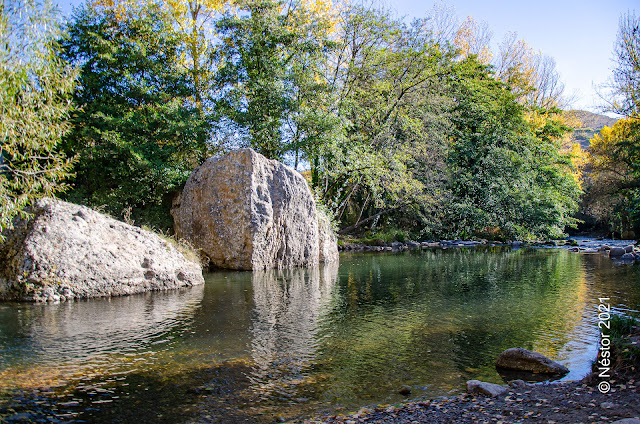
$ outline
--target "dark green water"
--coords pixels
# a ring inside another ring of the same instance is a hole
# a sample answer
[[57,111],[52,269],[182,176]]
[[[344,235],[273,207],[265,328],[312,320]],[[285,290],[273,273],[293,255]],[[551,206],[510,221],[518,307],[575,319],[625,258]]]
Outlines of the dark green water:
[[343,254],[340,264],[320,268],[262,272],[220,272],[207,275],[205,286],[173,292],[49,305],[0,304],[0,422],[272,422],[281,418],[297,420],[325,412],[345,412],[365,405],[401,402],[404,398],[396,392],[401,385],[412,386],[412,397],[434,397],[462,391],[466,379],[501,382],[492,364],[502,350],[518,345],[544,353],[571,368],[567,380],[585,376],[596,353],[598,297],[610,297],[616,312],[640,309],[640,266],[617,264],[600,255],[584,255],[558,250],[507,250],[494,248],[434,250],[399,254]]

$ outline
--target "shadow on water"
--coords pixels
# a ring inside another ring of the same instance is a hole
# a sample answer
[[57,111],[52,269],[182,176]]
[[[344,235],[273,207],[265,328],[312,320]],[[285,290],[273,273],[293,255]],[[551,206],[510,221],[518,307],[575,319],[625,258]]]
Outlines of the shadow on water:
[[23,422],[114,423],[153,422],[159,423],[196,422],[220,422],[231,423],[258,422],[241,408],[248,402],[244,395],[250,384],[247,375],[251,369],[245,362],[222,364],[179,372],[170,376],[161,376],[152,371],[147,372],[141,371],[108,378],[83,379],[74,384],[53,389],[42,388],[16,393],[4,402],[6,406],[0,406],[0,416],[8,423]]
[[255,272],[217,272],[206,275],[206,286],[164,293],[54,305],[0,304],[0,421],[27,422],[272,422],[279,419],[297,419],[317,413],[350,410],[364,405],[402,401],[397,388],[408,384],[414,396],[434,397],[462,390],[467,379],[502,382],[494,367],[495,357],[506,348],[519,346],[538,351],[568,366],[572,372],[566,378],[577,379],[587,372],[597,348],[596,298],[608,295],[617,311],[638,309],[640,301],[639,266],[620,267],[601,256],[585,256],[564,251],[493,249],[434,250],[389,254],[343,254],[341,263],[317,268]]

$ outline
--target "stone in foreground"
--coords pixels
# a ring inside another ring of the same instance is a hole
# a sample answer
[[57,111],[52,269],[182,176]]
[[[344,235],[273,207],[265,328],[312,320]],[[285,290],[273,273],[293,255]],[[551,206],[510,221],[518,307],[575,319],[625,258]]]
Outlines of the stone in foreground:
[[191,260],[186,258],[174,245],[155,234],[113,219],[85,207],[53,199],[41,199],[31,207],[33,218],[26,220],[16,220],[14,229],[5,232],[6,240],[0,247],[0,300],[39,301],[61,301],[84,298],[128,295],[147,291],[172,289],[204,283],[200,265],[195,257]]
[[484,395],[494,397],[498,396],[507,392],[508,389],[506,387],[496,384],[484,382],[477,380],[469,380],[466,384],[467,389],[467,393]]
[[569,372],[567,368],[539,353],[518,347],[505,350],[497,358],[495,366],[498,368],[544,374],[558,374],[563,375]]
[[187,240],[209,257],[212,266],[220,268],[246,270],[255,270],[316,265],[320,261],[328,262],[337,259],[337,246],[323,220],[320,225],[314,198],[304,178],[299,173],[277,161],[270,160],[250,149],[239,149],[217,158],[210,158],[192,173],[181,195],[176,201],[172,210],[177,235]]

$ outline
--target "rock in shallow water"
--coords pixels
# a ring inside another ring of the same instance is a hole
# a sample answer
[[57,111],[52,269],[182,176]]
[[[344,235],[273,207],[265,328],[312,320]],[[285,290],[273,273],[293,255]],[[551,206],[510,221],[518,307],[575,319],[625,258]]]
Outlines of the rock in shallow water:
[[324,217],[319,220],[313,195],[301,174],[275,160],[270,160],[250,149],[239,149],[220,157],[209,159],[192,173],[172,211],[174,217],[176,233],[201,249],[210,259],[214,267],[243,270],[254,270],[314,265],[320,261],[329,262],[338,259],[336,239]]
[[609,256],[613,258],[614,257],[619,257],[623,256],[626,252],[625,248],[621,247],[612,247],[609,251]]
[[522,348],[512,348],[506,350],[499,355],[495,364],[496,368],[500,368],[512,370],[525,371],[534,373],[553,374],[558,374],[562,375],[570,372],[567,368],[539,353]]
[[31,209],[33,219],[16,221],[14,229],[5,233],[7,239],[0,247],[0,300],[50,301],[61,301],[79,298],[128,295],[147,291],[171,289],[205,283],[196,257],[188,259],[171,242],[164,240],[154,233],[118,221],[85,207],[52,199],[41,199]]

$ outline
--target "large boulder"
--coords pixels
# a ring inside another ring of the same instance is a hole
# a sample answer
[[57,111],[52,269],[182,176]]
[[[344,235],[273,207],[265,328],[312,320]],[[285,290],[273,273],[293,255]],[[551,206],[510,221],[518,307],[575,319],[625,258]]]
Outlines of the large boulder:
[[6,240],[0,247],[0,300],[40,301],[60,301],[82,298],[125,295],[154,290],[164,290],[205,283],[197,256],[188,258],[172,243],[151,232],[118,221],[85,207],[53,199],[41,199],[31,207],[32,219],[15,221],[14,229],[5,231]]
[[209,159],[192,173],[172,210],[177,235],[187,240],[209,257],[212,266],[220,268],[246,270],[258,270],[315,265],[321,258],[327,262],[338,257],[328,245],[333,243],[325,230],[319,231],[319,220],[313,195],[301,174],[275,160],[270,160],[250,149],[239,149],[220,157]]
[[569,372],[567,368],[556,362],[537,352],[518,347],[508,349],[501,353],[498,357],[495,364],[496,368],[546,374],[556,374],[563,375]]

